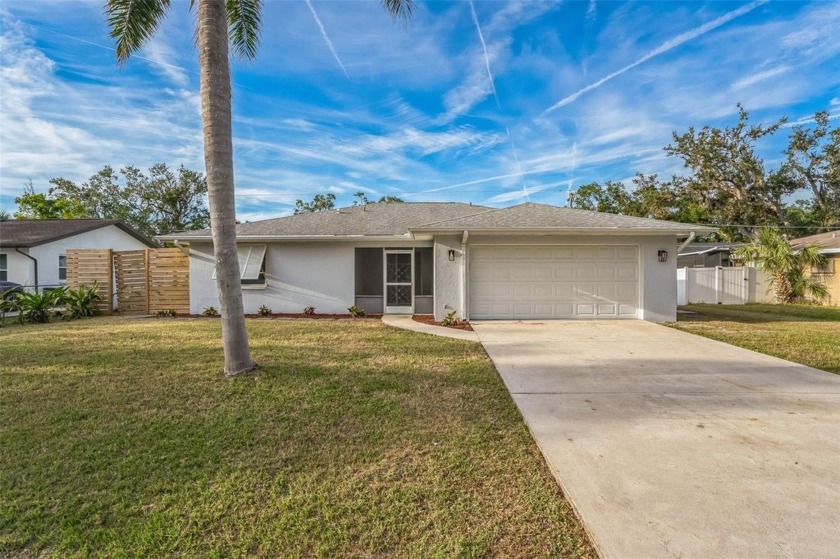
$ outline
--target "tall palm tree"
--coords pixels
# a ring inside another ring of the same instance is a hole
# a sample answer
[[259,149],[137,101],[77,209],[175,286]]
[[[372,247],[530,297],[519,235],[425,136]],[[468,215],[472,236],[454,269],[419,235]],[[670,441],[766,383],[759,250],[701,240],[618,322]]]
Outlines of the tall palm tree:
[[806,275],[806,270],[827,265],[827,257],[820,252],[820,248],[814,246],[792,247],[777,227],[761,228],[753,243],[737,250],[733,256],[740,261],[752,263],[766,272],[770,283],[774,288],[777,300],[784,303],[792,303],[811,300],[820,301],[824,300],[828,294],[826,286],[814,279]]
[[[229,60],[229,47],[240,59],[254,59],[258,48],[263,0],[190,0],[190,8],[198,5],[196,38],[199,55],[201,106],[211,228],[215,254],[217,283],[222,321],[222,335],[225,360],[224,370],[229,376],[249,371],[256,367],[249,350],[240,282],[240,272],[236,245],[234,179],[231,119],[231,84]],[[107,0],[105,10],[112,37],[116,39],[116,55],[119,63],[124,63],[152,37],[171,7],[171,0]],[[383,5],[392,18],[410,18],[414,0],[382,0]]]

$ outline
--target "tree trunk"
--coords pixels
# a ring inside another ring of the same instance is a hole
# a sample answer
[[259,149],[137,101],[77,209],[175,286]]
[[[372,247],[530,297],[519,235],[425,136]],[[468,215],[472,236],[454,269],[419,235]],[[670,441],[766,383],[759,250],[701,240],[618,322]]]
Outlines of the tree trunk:
[[200,89],[206,173],[207,177],[210,219],[216,266],[217,290],[219,296],[225,366],[225,374],[232,375],[252,370],[256,366],[250,356],[240,281],[240,269],[237,255],[231,112],[231,85],[229,59],[228,24],[224,0],[198,0],[198,28],[197,32],[200,72]]

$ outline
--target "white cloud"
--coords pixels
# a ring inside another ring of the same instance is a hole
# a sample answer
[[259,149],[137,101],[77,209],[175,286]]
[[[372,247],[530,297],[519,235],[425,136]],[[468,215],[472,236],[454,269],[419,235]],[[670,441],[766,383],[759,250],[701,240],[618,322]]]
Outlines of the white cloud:
[[768,2],[770,0],[756,0],[747,5],[727,13],[713,20],[693,29],[683,33],[667,41],[630,64],[614,72],[562,99],[545,111],[547,113],[555,110],[573,102],[585,94],[600,87],[604,84],[634,68],[689,41],[701,36],[734,19],[743,15]]
[[740,79],[733,84],[731,89],[736,91],[739,90],[744,89],[755,84],[780,75],[790,70],[789,66],[778,66],[780,67],[773,68],[746,76]]

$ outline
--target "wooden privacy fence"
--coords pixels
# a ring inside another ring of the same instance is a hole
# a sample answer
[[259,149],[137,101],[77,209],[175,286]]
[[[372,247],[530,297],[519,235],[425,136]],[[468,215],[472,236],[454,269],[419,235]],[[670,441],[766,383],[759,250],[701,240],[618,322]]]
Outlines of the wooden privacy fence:
[[97,306],[98,310],[105,314],[111,314],[113,307],[113,284],[112,251],[108,249],[68,249],[66,253],[66,284],[68,288],[75,289],[82,285],[92,286],[98,284],[97,292],[101,298]]
[[100,310],[110,314],[116,294],[116,305],[120,312],[126,314],[147,314],[170,310],[183,314],[189,314],[189,257],[177,248],[160,248],[128,251],[112,251],[107,249],[67,250],[67,270],[68,286],[90,285],[97,280],[100,287],[99,294],[103,297]]

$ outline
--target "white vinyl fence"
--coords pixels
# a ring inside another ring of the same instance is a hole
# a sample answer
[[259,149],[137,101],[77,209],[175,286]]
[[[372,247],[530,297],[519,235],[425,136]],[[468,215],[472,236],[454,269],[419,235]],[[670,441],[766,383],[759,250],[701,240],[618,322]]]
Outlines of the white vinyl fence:
[[707,268],[677,268],[678,304],[683,305],[691,303],[742,304],[757,302],[773,302],[773,294],[764,272],[753,267],[711,267]]

